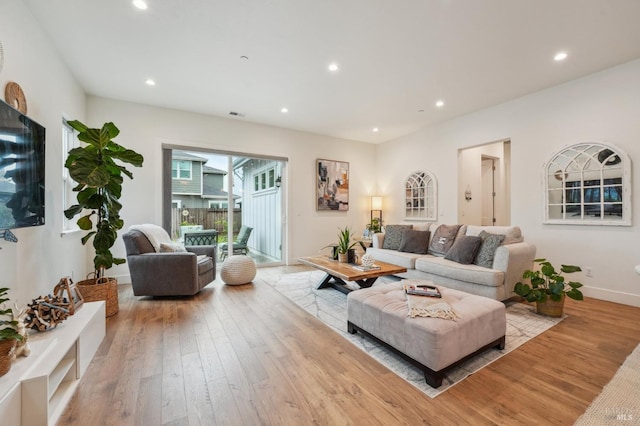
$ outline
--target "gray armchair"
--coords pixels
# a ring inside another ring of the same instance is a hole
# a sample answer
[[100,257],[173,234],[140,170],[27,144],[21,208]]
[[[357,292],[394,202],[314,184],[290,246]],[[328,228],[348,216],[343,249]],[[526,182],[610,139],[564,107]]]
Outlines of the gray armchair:
[[186,246],[187,252],[156,252],[152,244],[142,231],[131,229],[123,235],[134,296],[177,296],[194,295],[216,278],[216,246]]

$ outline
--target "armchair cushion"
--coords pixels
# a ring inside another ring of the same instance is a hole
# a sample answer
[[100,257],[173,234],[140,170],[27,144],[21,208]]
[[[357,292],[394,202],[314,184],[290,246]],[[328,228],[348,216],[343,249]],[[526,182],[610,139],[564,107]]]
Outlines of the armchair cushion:
[[185,247],[182,244],[178,243],[160,243],[160,248],[159,252],[185,252],[187,251]]

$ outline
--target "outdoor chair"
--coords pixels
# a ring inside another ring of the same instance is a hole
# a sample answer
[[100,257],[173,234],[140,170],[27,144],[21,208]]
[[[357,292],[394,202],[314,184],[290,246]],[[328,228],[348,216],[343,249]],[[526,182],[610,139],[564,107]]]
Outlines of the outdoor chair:
[[[246,255],[248,251],[247,244],[249,238],[253,229],[254,228],[248,227],[243,225],[240,230],[236,240],[234,240],[233,245],[233,254],[242,254]],[[220,246],[220,259],[223,260],[228,256],[228,245],[229,244],[225,243]]]
[[218,231],[214,230],[204,230],[200,231],[195,231],[189,232],[184,234],[184,246],[195,246],[206,245],[217,246],[218,242]]

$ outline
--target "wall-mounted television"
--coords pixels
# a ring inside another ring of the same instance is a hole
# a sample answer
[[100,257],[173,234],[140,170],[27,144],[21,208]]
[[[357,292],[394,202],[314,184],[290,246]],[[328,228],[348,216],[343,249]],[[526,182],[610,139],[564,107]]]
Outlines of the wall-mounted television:
[[3,101],[0,101],[0,230],[43,225],[45,220],[45,128]]

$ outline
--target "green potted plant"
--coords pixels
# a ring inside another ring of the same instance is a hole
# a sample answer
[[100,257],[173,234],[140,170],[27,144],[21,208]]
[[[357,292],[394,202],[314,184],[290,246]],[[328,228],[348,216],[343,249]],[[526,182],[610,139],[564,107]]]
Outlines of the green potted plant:
[[537,310],[538,313],[550,316],[558,317],[562,316],[565,296],[575,300],[583,300],[583,293],[578,289],[584,285],[579,282],[566,281],[564,276],[559,273],[572,273],[581,271],[580,266],[568,265],[561,265],[560,272],[556,271],[552,264],[545,259],[534,259],[534,262],[539,264],[539,269],[535,270],[526,270],[523,274],[523,279],[530,279],[531,285],[520,282],[516,283],[514,290],[515,293],[524,298],[529,302],[536,302]]
[[370,223],[366,226],[369,232],[371,236],[375,233],[380,233],[382,229],[382,224],[380,218],[372,218]]
[[[10,371],[13,354],[17,342],[23,339],[22,335],[18,331],[18,322],[12,318],[14,318],[12,308],[0,309],[0,376],[2,376]],[[4,307],[4,303],[9,301],[7,295],[9,288],[0,288],[0,306]]]
[[82,214],[77,223],[80,228],[88,232],[81,240],[84,246],[93,236],[95,280],[85,280],[78,283],[81,293],[86,301],[107,300],[107,316],[117,313],[117,281],[113,278],[105,278],[105,270],[115,265],[126,263],[124,258],[114,258],[110,250],[117,238],[117,231],[123,228],[124,223],[120,216],[121,204],[119,200],[122,193],[123,174],[132,179],[132,173],[118,162],[131,164],[136,167],[141,167],[143,163],[143,156],[135,151],[125,148],[112,140],[119,134],[118,128],[111,122],[104,124],[101,129],[89,128],[78,120],[67,123],[78,132],[78,139],[86,144],[69,151],[65,164],[71,177],[78,185],[72,190],[77,193],[77,203],[65,210],[65,216],[70,219],[77,215]]
[[338,237],[338,241],[336,246],[336,250],[338,255],[338,261],[342,263],[346,263],[352,259],[351,261],[355,261],[353,253],[350,257],[349,252],[355,253],[353,247],[359,243],[364,249],[364,246],[361,241],[351,241],[353,234],[349,227],[345,227],[344,229],[339,229]]

